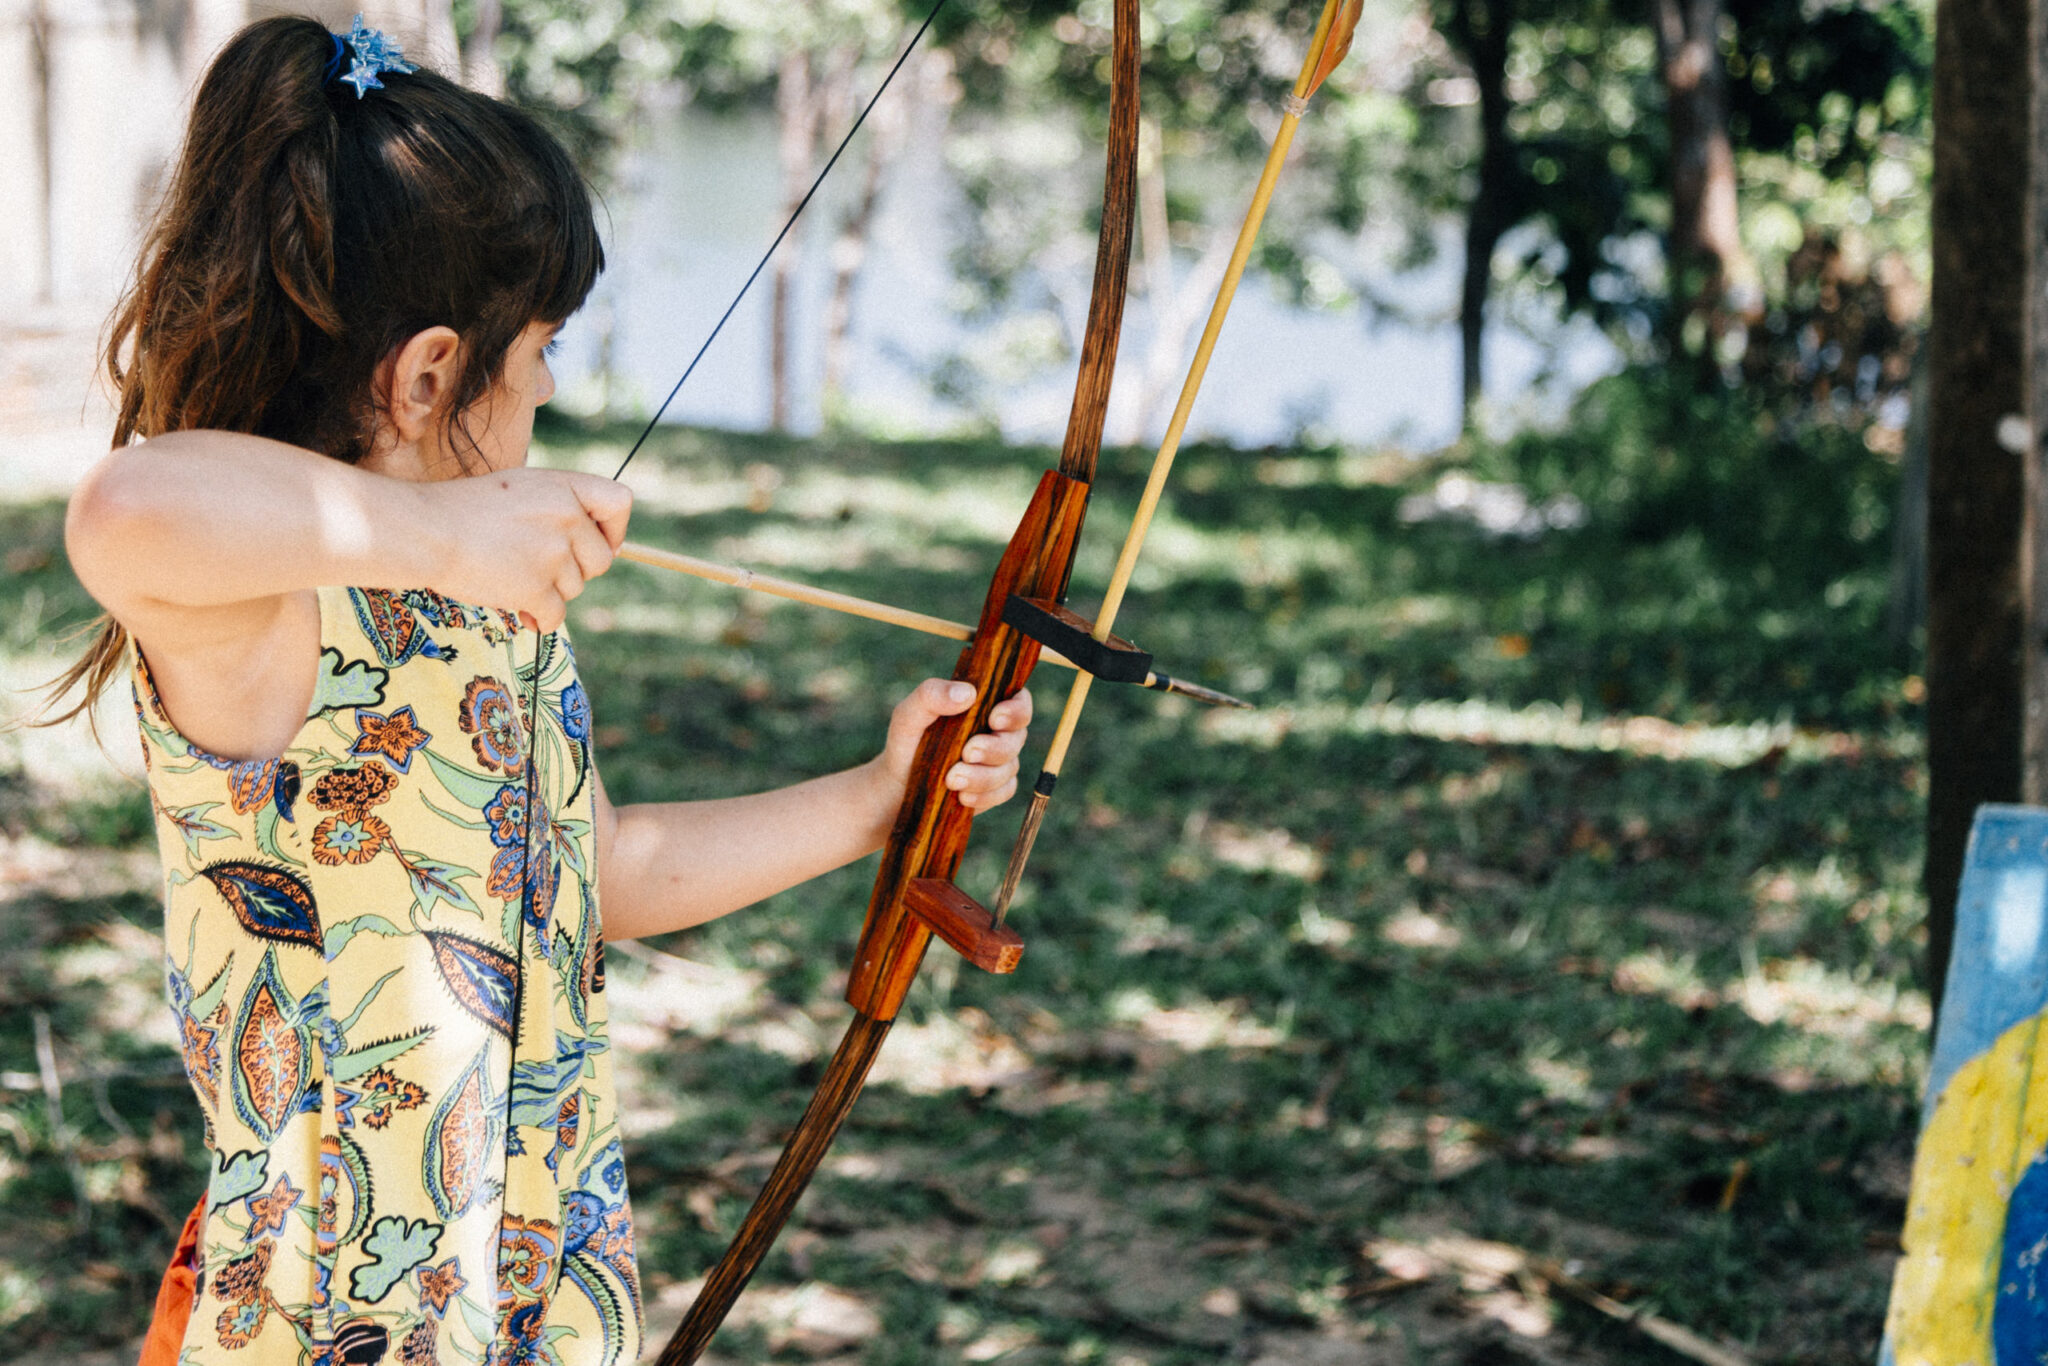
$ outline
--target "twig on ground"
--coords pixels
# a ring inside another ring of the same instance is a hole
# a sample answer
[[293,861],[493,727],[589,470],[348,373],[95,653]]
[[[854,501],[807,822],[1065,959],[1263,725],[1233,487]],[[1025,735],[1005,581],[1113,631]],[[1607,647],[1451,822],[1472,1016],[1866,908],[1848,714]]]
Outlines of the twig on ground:
[[1748,1356],[1711,1341],[1640,1306],[1630,1307],[1603,1294],[1565,1271],[1561,1266],[1551,1260],[1531,1257],[1527,1265],[1535,1275],[1552,1286],[1600,1313],[1636,1329],[1673,1352],[1706,1366],[1756,1366]]
[[77,1232],[82,1236],[90,1230],[91,1204],[85,1172],[76,1152],[75,1137],[64,1120],[62,1083],[56,1062],[49,1015],[38,1009],[33,1015],[36,1054],[51,1134],[51,1141],[65,1162],[75,1187]]

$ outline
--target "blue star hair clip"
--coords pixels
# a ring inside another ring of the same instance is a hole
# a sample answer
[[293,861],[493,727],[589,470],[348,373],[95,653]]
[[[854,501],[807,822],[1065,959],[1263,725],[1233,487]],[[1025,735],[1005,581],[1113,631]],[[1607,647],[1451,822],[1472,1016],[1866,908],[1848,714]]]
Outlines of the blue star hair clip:
[[332,79],[344,55],[344,42],[353,55],[349,71],[338,78],[355,88],[359,101],[372,88],[386,88],[378,78],[381,73],[413,73],[419,68],[403,58],[401,50],[380,31],[366,26],[359,12],[347,37],[333,34],[335,50],[328,64],[328,78]]

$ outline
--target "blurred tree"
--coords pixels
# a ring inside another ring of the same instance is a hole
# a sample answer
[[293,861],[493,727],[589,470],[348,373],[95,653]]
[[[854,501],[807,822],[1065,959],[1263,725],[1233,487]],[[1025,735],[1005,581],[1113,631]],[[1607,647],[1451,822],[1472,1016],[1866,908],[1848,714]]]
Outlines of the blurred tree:
[[[945,396],[972,407],[983,375],[1041,367],[1066,358],[1079,334],[1099,193],[1109,29],[1104,0],[1029,0],[1019,4],[956,0],[941,19],[963,101],[949,136],[948,158],[971,207],[953,260],[967,314],[1004,319],[987,351],[949,363],[933,378]],[[1129,441],[1155,428],[1180,379],[1190,333],[1199,324],[1221,273],[1258,161],[1262,159],[1321,6],[1319,0],[1162,0],[1146,7],[1138,262],[1132,287],[1144,300],[1145,351],[1136,361],[1118,432]],[[1320,169],[1293,174],[1263,232],[1255,264],[1295,303],[1327,308],[1356,302],[1364,291],[1336,265],[1333,234],[1352,239],[1369,223],[1412,226],[1414,240],[1427,242],[1427,223],[1402,169],[1423,124],[1402,98],[1426,33],[1397,5],[1369,8],[1351,54],[1302,126],[1296,152]]]
[[1927,715],[1928,787],[1925,887],[1928,898],[1928,988],[1938,1006],[1953,936],[1955,905],[1973,814],[1980,803],[2043,798],[2024,786],[2028,732],[2042,721],[2027,714],[2026,681],[2040,642],[2029,641],[2028,612],[2035,573],[2027,534],[2029,425],[2026,312],[2029,288],[2030,178],[2035,7],[2020,0],[1940,0],[1933,90],[1932,303],[1929,344]]
[[1728,126],[1728,75],[1722,50],[1723,0],[1651,0],[1652,29],[1657,41],[1660,76],[1664,85],[1670,220],[1665,242],[1674,348],[1699,354],[1710,368],[1718,360],[1726,333],[1753,307],[1755,270],[1744,248],[1740,228],[1735,157]]
[[[532,0],[456,0],[453,18],[463,40],[464,68],[500,73],[506,93],[518,103],[550,110],[588,168],[602,170],[611,149],[653,89],[681,86],[692,99],[715,108],[773,101],[784,216],[796,208],[825,154],[853,119],[879,72],[869,69],[877,59],[893,58],[904,36],[906,12],[899,0],[813,0],[798,6],[771,0]],[[852,289],[887,161],[900,144],[885,120],[868,141],[866,183],[837,229],[835,278],[826,344],[828,383],[843,376],[844,339],[850,326]],[[793,282],[807,225],[800,219],[770,264],[770,428],[786,430],[791,412]]]
[[1728,127],[1739,156],[1745,240],[1763,268],[1763,298],[1749,304],[1739,373],[1744,383],[1784,409],[1787,400],[1811,417],[1827,411],[1838,421],[1878,418],[1894,443],[1899,440],[1925,299],[1926,219],[1920,209],[1928,174],[1930,33],[1924,12],[1912,5],[1830,7],[1810,15],[1779,0],[1730,0],[1724,42]]
[[[1612,247],[1650,226],[1644,207],[1659,165],[1653,127],[1638,111],[1653,106],[1651,49],[1645,34],[1601,0],[1434,0],[1435,21],[1466,69],[1479,141],[1477,173],[1464,177],[1465,253],[1459,308],[1462,398],[1468,424],[1483,390],[1483,336],[1500,243],[1522,224],[1539,224],[1519,264],[1525,283],[1561,290],[1565,312],[1588,310],[1608,324],[1642,305],[1642,286]],[[1427,90],[1446,91],[1446,80],[1438,75]]]
[[[1805,225],[1859,229],[1875,251],[1904,250],[1909,263],[1924,253],[1924,229],[1877,220],[1875,210],[1904,209],[1924,177],[1929,39],[1924,14],[1912,4],[1868,9],[1850,0],[1817,7],[1763,0],[1432,0],[1431,18],[1448,42],[1449,62],[1419,69],[1415,105],[1467,108],[1478,147],[1474,168],[1448,157],[1433,164],[1466,223],[1465,268],[1460,300],[1462,391],[1468,409],[1484,388],[1481,343],[1489,303],[1503,272],[1496,255],[1503,241],[1527,240],[1510,278],[1523,287],[1558,291],[1565,312],[1585,310],[1624,339],[1663,335],[1669,351],[1700,353],[1714,375],[1748,343],[1798,338],[1797,313],[1765,309],[1785,297],[1784,267],[1805,242]],[[1654,232],[1664,239],[1662,280],[1631,243]],[[1772,278],[1761,280],[1751,246],[1760,212]],[[1790,373],[1781,365],[1740,372],[1746,379]]]

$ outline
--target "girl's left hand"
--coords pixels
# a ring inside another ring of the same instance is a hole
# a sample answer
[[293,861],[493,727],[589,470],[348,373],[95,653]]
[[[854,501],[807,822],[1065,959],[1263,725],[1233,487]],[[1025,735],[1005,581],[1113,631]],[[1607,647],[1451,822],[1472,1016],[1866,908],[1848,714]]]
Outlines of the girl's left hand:
[[[946,785],[956,793],[962,805],[979,814],[1005,802],[1016,792],[1019,762],[1033,708],[1029,692],[1022,690],[990,709],[988,729],[968,739],[961,760],[946,773]],[[902,799],[919,743],[927,729],[938,719],[966,711],[975,699],[974,688],[965,683],[933,678],[921,684],[893,710],[884,751],[878,759],[882,789],[890,794],[890,816]]]

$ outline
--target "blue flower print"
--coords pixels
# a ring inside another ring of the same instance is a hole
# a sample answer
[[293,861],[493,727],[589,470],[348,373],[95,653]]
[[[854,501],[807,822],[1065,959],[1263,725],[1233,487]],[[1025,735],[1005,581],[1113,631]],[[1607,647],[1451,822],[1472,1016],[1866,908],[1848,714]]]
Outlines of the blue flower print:
[[592,713],[587,694],[580,681],[572,681],[561,695],[561,711],[564,728],[570,737],[580,743],[587,743],[591,734]]
[[492,843],[501,849],[515,846],[523,842],[528,821],[526,790],[523,783],[516,782],[502,785],[482,813],[490,826],[489,832]]
[[563,1204],[563,1239],[565,1255],[579,1252],[595,1237],[601,1233],[606,1206],[599,1197],[588,1191],[573,1191],[565,1198]]

